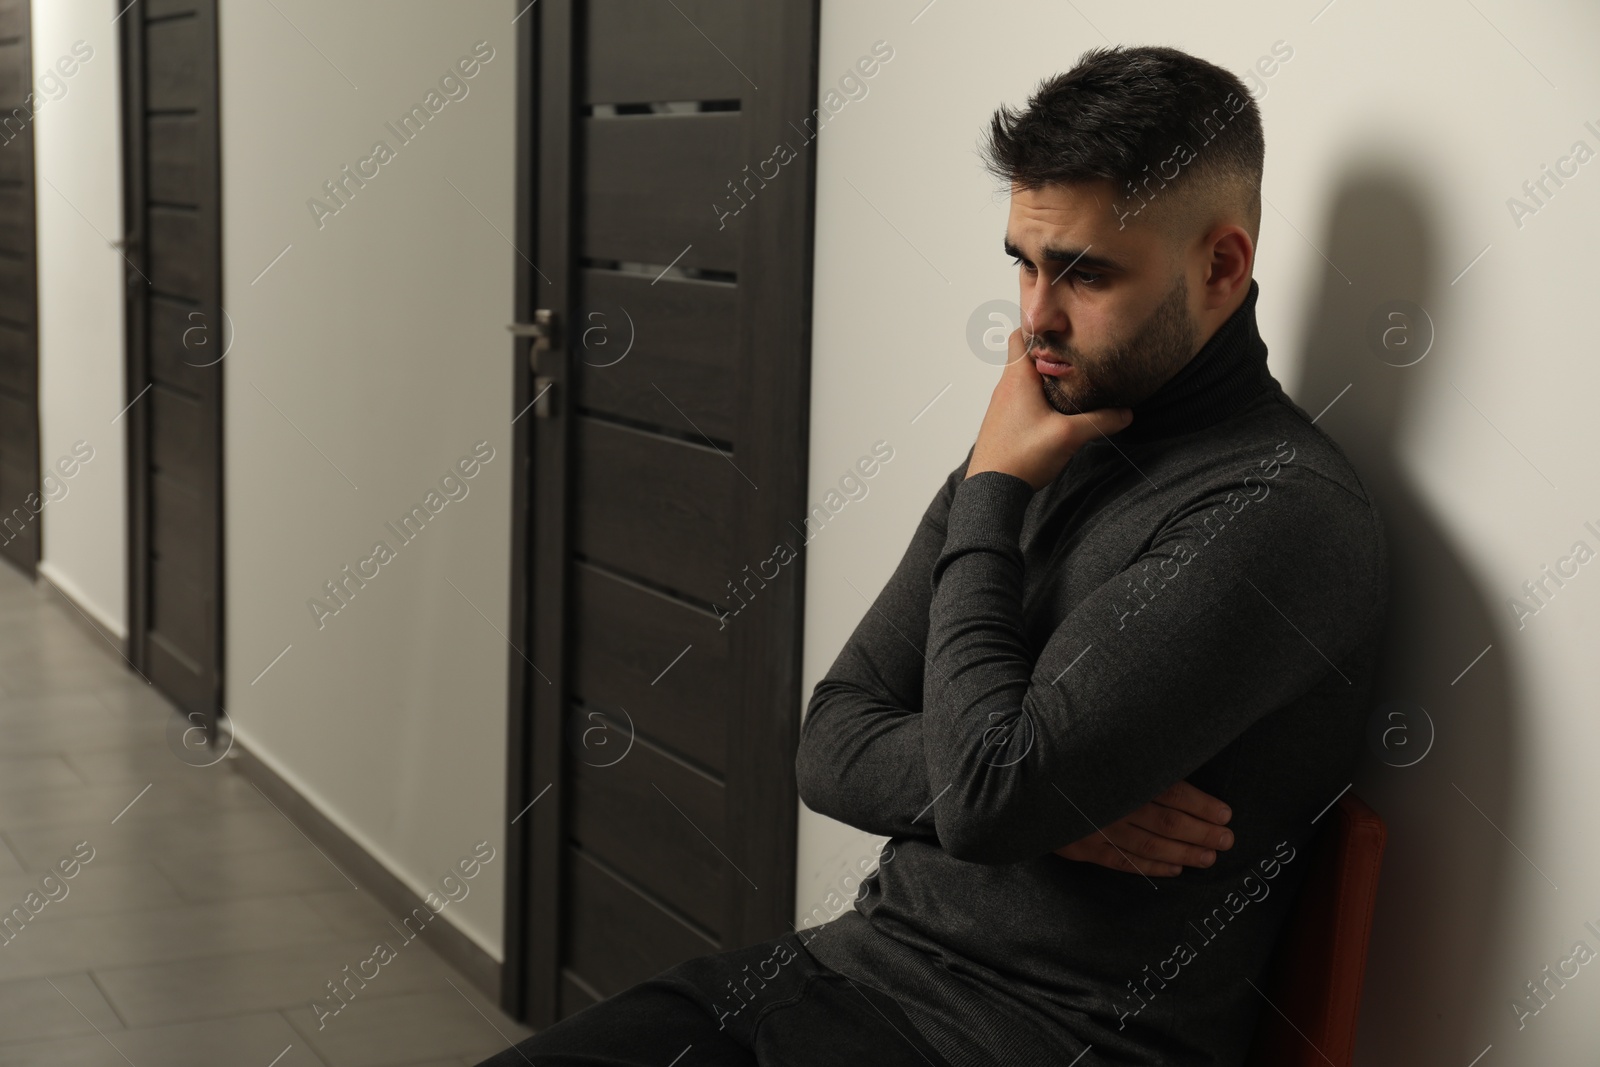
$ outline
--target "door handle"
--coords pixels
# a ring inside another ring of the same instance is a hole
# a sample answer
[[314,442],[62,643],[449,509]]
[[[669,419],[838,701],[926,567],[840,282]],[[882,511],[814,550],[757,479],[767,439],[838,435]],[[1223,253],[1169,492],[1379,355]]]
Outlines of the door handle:
[[530,323],[515,322],[507,325],[507,329],[515,336],[524,336],[532,338],[532,347],[536,350],[549,350],[556,342],[556,315],[552,309],[537,309],[534,314],[534,321]]
[[534,406],[534,414],[535,418],[548,419],[555,415],[555,396],[557,384],[554,378],[546,375],[534,375],[533,386],[535,395]]
[[149,281],[136,264],[141,249],[140,235],[136,232],[128,232],[123,238],[108,242],[109,246],[123,258],[125,263],[125,282],[129,292],[137,290],[139,281]]
[[553,309],[537,309],[534,313],[534,321],[530,323],[514,322],[506,327],[514,336],[531,338],[529,354],[530,368],[537,375],[539,371],[539,352],[551,350],[557,342],[557,318]]

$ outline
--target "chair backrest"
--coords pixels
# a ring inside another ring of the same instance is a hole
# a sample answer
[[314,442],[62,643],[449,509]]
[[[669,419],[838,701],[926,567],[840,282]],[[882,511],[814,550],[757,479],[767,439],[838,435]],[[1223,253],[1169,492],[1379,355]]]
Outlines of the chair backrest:
[[1264,1003],[1247,1067],[1350,1067],[1353,1061],[1359,1005],[1386,830],[1380,815],[1349,790],[1323,818],[1329,819],[1313,840],[1310,867],[1260,988],[1271,1003]]

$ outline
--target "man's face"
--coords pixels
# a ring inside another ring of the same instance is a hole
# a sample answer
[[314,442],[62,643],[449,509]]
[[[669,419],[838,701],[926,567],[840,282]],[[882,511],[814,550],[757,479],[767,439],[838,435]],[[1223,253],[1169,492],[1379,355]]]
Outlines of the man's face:
[[1013,188],[1006,237],[1006,252],[1018,258],[1023,331],[1030,337],[1028,355],[1042,375],[1046,401],[1061,414],[1139,404],[1196,354],[1199,333],[1182,267],[1155,226],[1134,221],[1121,229],[1111,182],[1047,186],[1033,190]]

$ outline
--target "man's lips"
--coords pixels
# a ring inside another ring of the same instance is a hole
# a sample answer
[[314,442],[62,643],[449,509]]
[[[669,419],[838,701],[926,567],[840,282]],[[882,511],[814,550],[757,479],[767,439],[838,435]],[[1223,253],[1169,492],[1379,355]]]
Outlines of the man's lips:
[[1072,371],[1072,364],[1041,353],[1036,352],[1033,356],[1036,368],[1040,373],[1060,377]]

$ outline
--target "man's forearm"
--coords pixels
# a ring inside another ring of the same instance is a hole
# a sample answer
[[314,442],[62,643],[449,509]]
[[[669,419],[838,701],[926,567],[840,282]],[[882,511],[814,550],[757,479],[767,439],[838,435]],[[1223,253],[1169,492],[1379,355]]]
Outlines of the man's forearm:
[[[958,499],[970,520],[953,529],[934,566],[924,687],[926,716],[923,757],[929,782],[936,783],[946,792],[936,810],[940,839],[957,858],[1000,858],[992,853],[996,840],[989,813],[1010,808],[1028,770],[1024,763],[1036,742],[1035,725],[1023,705],[1033,667],[1022,632],[1024,565],[1019,543],[1022,518],[1034,490],[1020,477],[994,471],[974,474],[957,488]],[[1060,846],[1094,828],[1062,823]]]
[[795,768],[801,797],[811,809],[869,833],[890,836],[936,836],[922,752],[922,713],[888,706],[841,679],[825,679],[817,687],[805,719]]
[[934,837],[936,833],[923,752],[923,681],[932,567],[945,542],[945,521],[956,482],[967,466],[965,461],[949,475],[930,503],[896,569],[860,621],[826,676],[816,686],[803,723],[796,766],[801,796],[809,808],[874,834]]

